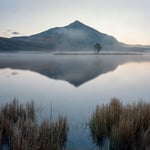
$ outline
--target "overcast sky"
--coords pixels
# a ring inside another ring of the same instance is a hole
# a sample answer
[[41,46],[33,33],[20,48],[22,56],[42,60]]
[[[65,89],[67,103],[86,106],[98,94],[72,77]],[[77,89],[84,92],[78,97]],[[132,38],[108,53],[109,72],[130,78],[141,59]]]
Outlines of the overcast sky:
[[125,43],[138,44],[150,44],[150,0],[0,0],[0,36],[10,37],[11,36],[29,35],[37,33],[48,29],[53,27],[60,26],[64,26],[76,20],[78,20],[100,31],[101,32],[106,33],[115,37],[120,41]]

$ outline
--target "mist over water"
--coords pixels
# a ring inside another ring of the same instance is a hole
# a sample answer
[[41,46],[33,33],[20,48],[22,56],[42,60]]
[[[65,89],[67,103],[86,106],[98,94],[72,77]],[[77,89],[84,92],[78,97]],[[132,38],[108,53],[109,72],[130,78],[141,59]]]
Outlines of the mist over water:
[[121,99],[123,103],[131,103],[139,101],[140,99],[150,102],[150,96],[149,92],[150,86],[150,55],[124,55],[118,56],[112,55],[108,56],[100,55],[89,55],[85,56],[65,55],[64,56],[48,54],[23,54],[0,54],[0,104],[2,105],[16,97],[23,103],[34,99],[36,105],[43,108],[40,114],[40,118],[49,117],[52,105],[52,111],[53,119],[57,118],[59,114],[67,116],[70,128],[69,133],[67,147],[76,149],[79,148],[87,149],[95,147],[92,143],[86,123],[88,122],[90,116],[95,109],[97,104],[101,104],[108,103],[112,97],[117,97]]
[[119,56],[113,55],[53,55],[49,53],[41,54],[40,53],[34,54],[35,53],[24,54],[20,53],[14,54],[9,53],[11,54],[1,54],[0,57],[0,68],[7,68],[18,69],[29,70],[40,73],[54,79],[58,79],[67,81],[76,86],[78,86],[104,73],[106,73],[115,69],[120,65],[125,63],[132,62],[136,62],[149,61],[149,56],[147,55],[123,55]]

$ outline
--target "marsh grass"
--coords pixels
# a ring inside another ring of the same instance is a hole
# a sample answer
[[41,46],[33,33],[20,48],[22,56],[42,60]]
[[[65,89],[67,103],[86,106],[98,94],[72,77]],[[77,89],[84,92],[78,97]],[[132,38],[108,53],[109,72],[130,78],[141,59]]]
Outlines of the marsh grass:
[[0,108],[0,149],[2,150],[6,149],[11,150],[61,150],[65,149],[65,145],[67,140],[67,136],[68,128],[67,119],[64,117],[60,116],[57,121],[53,122],[52,120],[44,120],[40,123],[38,123],[36,114],[36,110],[33,102],[25,104],[20,104],[16,99],[12,102],[7,104]]
[[110,150],[149,150],[150,148],[150,104],[148,103],[140,102],[135,104],[129,105],[124,105],[118,100],[120,99],[113,98],[109,104],[96,107],[96,111],[93,114],[89,122],[89,125],[91,133],[94,143],[96,143],[100,148],[103,144],[105,139],[108,138],[110,142],[109,147]]

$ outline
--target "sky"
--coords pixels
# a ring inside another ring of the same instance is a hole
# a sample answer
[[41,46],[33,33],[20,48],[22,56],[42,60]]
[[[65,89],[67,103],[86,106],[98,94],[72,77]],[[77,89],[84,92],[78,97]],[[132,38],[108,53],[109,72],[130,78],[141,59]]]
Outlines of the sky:
[[31,35],[37,33],[41,32],[54,27],[59,27],[67,25],[76,20],[78,20],[85,24],[94,28],[101,32],[114,36],[118,41],[129,44],[139,44],[150,45],[150,0],[0,0],[0,36],[4,37],[21,36]]

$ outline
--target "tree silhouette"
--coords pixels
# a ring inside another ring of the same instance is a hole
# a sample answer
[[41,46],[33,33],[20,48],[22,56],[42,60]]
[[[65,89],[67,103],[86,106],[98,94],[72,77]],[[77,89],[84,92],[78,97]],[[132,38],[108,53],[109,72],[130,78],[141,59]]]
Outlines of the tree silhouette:
[[99,43],[96,43],[94,46],[95,49],[97,54],[101,51],[102,47]]

